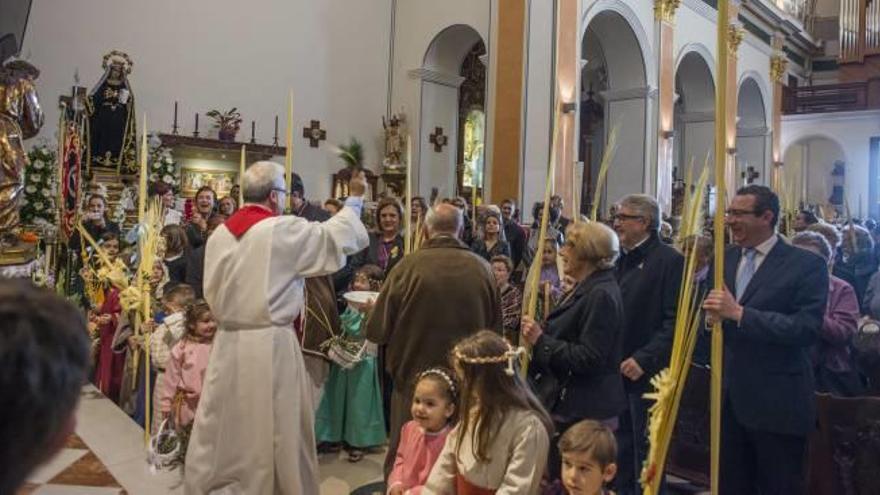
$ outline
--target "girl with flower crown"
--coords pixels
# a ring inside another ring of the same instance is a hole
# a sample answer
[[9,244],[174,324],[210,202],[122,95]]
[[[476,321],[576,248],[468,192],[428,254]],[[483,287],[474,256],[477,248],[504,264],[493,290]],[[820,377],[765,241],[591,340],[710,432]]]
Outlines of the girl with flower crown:
[[515,371],[514,364],[524,352],[522,348],[515,349],[495,332],[484,330],[459,342],[452,351],[450,359],[461,384],[460,402],[461,420],[449,435],[443,450],[433,468],[424,489],[429,493],[467,495],[512,494],[533,495],[538,494],[546,464],[553,424],[547,412]]

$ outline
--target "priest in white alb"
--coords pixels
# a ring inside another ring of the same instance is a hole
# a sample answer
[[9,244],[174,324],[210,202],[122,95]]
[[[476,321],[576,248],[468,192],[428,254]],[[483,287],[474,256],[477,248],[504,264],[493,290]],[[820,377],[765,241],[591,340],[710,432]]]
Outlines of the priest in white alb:
[[319,485],[314,430],[314,406],[301,351],[294,332],[294,321],[303,313],[303,278],[331,274],[344,266],[347,256],[366,248],[369,239],[360,218],[366,184],[362,174],[357,174],[350,183],[350,196],[341,212],[324,223],[312,223],[295,216],[280,216],[288,198],[282,166],[272,162],[256,162],[244,173],[243,184],[245,205],[213,233],[207,243],[204,273],[204,294],[219,325],[186,458],[185,493],[192,495],[213,494],[282,495],[317,494]]

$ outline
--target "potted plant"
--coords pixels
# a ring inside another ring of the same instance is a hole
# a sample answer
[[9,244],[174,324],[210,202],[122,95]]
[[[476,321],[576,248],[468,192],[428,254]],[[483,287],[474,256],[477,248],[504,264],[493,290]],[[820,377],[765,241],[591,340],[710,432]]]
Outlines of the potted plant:
[[356,138],[352,137],[348,145],[339,145],[337,149],[337,155],[346,165],[348,169],[355,171],[363,168],[363,146]]
[[217,110],[212,110],[206,113],[207,116],[215,120],[214,126],[218,129],[219,139],[222,141],[234,141],[237,133],[239,131],[242,120],[240,113],[237,111],[237,107],[225,112],[221,112]]

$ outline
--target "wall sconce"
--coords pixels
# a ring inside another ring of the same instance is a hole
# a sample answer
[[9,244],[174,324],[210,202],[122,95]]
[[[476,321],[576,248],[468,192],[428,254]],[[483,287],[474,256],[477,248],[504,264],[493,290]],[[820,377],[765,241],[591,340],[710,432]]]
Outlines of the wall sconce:
[[661,132],[661,134],[662,138],[667,140],[672,139],[675,135],[675,131],[673,130],[666,130]]
[[576,112],[577,108],[577,104],[574,102],[567,102],[562,104],[561,111],[565,114],[572,113]]
[[779,168],[783,167],[784,166],[784,162],[782,161],[777,161],[773,162],[774,167]]
[[728,147],[726,151],[728,155],[735,155],[737,152],[737,148],[735,147]]

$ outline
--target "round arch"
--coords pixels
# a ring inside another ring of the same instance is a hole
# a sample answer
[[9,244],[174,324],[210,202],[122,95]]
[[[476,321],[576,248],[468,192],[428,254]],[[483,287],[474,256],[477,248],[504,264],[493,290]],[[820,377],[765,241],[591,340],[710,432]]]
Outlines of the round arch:
[[480,41],[486,42],[475,28],[466,24],[454,24],[441,29],[432,39],[427,48],[423,58],[422,67],[431,69],[452,75],[457,75],[464,59],[472,47]]
[[701,43],[690,43],[683,46],[679,51],[675,64],[675,72],[677,73],[680,65],[684,58],[692,53],[695,53],[701,57],[708,68],[711,75],[713,86],[715,86],[716,72],[716,63],[711,51],[707,46]]
[[[757,118],[760,114],[762,118],[760,126],[766,126],[771,112],[769,105],[772,101],[771,94],[765,80],[760,74],[755,71],[746,71],[740,77],[737,86],[737,116],[741,118],[747,116],[752,117],[754,121],[753,126],[757,124]],[[746,106],[741,106],[741,100],[747,100]],[[754,104],[755,100],[760,102],[760,107]]]
[[580,39],[583,43],[590,25],[598,16],[609,13],[615,13],[622,17],[635,39],[640,56],[645,76],[645,86],[647,86],[648,74],[655,74],[655,69],[649,39],[637,15],[630,6],[620,0],[597,0],[587,9],[583,13],[581,19],[581,26]]
[[679,98],[683,103],[682,108],[688,112],[710,112],[714,110],[715,100],[715,82],[711,67],[707,59],[695,50],[683,53],[675,68],[675,78],[676,90],[679,94]]

